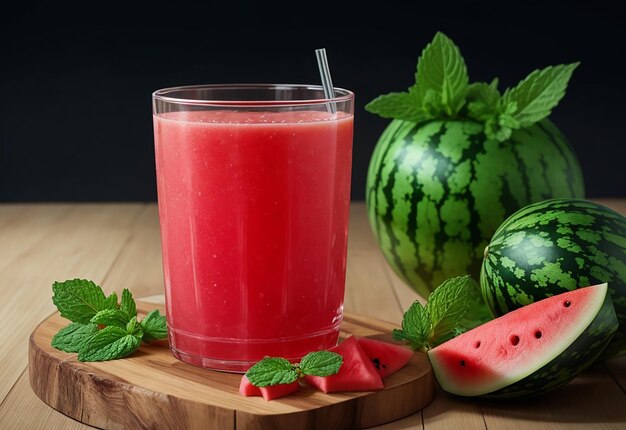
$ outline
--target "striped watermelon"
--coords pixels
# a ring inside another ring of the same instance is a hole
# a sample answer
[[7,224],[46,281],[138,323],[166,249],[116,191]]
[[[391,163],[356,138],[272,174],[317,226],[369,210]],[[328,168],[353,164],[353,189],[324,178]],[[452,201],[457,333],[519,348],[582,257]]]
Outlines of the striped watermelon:
[[555,199],[529,205],[509,217],[497,231],[486,249],[481,275],[481,286],[483,297],[494,313],[501,315],[520,307],[544,298],[591,284],[607,282],[620,326],[620,330],[606,352],[614,354],[626,351],[625,335],[626,331],[626,218],[605,206],[584,200],[568,199]]
[[514,131],[510,139],[501,143],[485,138],[483,124],[470,120],[436,120],[419,124],[394,119],[382,135],[374,151],[369,167],[367,180],[366,199],[370,223],[386,259],[398,275],[424,297],[446,278],[468,274],[478,279],[484,248],[497,228],[507,216],[529,203],[555,197],[584,197],[583,182],[580,167],[565,138],[549,120],[545,119],[531,126]]

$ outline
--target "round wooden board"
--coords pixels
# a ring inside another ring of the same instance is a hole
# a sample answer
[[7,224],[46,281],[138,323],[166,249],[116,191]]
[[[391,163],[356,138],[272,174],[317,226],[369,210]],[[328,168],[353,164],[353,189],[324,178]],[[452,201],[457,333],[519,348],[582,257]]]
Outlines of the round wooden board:
[[[40,324],[30,336],[29,351],[29,373],[31,386],[38,397],[55,409],[83,423],[106,429],[140,428],[163,429],[183,428],[190,429],[322,429],[367,428],[399,419],[421,410],[432,400],[435,386],[432,370],[426,356],[420,353],[415,354],[409,365],[384,380],[385,388],[380,391],[325,394],[310,387],[304,387],[296,394],[268,402],[259,397],[245,397],[237,393],[241,375],[211,371],[183,363],[172,356],[165,341],[160,345],[144,345],[129,358],[106,362],[84,363],[77,361],[76,355],[59,351],[49,346],[54,333],[69,323],[56,312]],[[397,325],[354,314],[345,314],[341,330],[341,338],[354,335],[391,341],[390,333]],[[138,301],[137,305],[140,316],[157,307],[163,311],[163,306]]]

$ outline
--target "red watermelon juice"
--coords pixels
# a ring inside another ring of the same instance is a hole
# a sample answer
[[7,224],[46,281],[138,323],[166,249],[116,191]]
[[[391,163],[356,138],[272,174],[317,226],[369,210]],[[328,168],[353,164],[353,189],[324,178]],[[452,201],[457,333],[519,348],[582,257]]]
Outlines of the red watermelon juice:
[[167,314],[170,346],[175,356],[189,363],[222,370],[243,371],[266,355],[298,359],[310,351],[329,348],[336,344],[343,309],[350,186],[353,119],[351,113],[311,110],[272,111],[194,110],[157,113],[154,117],[155,147]]

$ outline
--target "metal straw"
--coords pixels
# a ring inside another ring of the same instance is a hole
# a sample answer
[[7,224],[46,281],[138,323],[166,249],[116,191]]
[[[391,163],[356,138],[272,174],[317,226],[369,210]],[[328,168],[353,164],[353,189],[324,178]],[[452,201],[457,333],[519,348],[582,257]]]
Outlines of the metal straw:
[[[324,48],[315,50],[323,88],[325,96],[328,100],[334,98],[334,89],[330,73],[326,52]],[[329,102],[328,105],[328,109],[331,114],[335,114],[337,110],[335,102]]]

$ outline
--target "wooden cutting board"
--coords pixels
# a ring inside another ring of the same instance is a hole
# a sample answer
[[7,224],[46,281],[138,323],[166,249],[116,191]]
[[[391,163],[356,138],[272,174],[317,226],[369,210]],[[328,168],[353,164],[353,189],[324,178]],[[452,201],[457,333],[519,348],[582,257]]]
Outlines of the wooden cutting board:
[[[304,387],[296,394],[268,402],[259,397],[245,397],[237,393],[241,375],[206,370],[179,361],[170,354],[166,341],[159,345],[144,345],[129,358],[107,362],[83,363],[77,361],[76,355],[58,351],[50,346],[53,335],[69,322],[55,313],[40,324],[30,336],[29,353],[29,371],[31,386],[39,398],[55,409],[83,423],[106,429],[148,428],[153,429],[253,429],[332,429],[365,428],[393,421],[421,410],[432,400],[435,386],[431,367],[425,355],[416,352],[409,365],[384,380],[385,388],[380,391],[325,394],[310,387]],[[354,314],[346,314],[341,329],[341,338],[356,335],[391,341],[390,333],[397,325]],[[138,301],[137,306],[141,317],[156,307],[163,310],[163,306]]]

